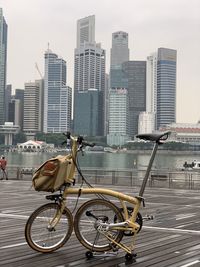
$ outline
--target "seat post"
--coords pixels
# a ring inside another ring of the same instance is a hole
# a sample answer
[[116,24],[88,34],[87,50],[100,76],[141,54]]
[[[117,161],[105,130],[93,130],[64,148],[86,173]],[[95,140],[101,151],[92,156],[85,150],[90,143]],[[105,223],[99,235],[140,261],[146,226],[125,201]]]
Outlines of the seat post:
[[156,143],[154,145],[151,155],[148,166],[146,171],[145,176],[143,180],[139,194],[139,197],[143,197],[143,195],[146,185],[147,181],[149,177],[150,172],[152,167],[153,162],[158,148],[159,142],[156,141]]

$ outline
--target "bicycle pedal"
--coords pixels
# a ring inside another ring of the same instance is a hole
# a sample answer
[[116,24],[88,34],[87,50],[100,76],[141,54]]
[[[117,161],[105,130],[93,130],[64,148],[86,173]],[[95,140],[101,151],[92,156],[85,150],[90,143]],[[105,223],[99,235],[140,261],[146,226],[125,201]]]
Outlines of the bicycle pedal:
[[150,220],[154,220],[154,216],[152,215],[147,215],[143,217],[143,220],[149,221]]

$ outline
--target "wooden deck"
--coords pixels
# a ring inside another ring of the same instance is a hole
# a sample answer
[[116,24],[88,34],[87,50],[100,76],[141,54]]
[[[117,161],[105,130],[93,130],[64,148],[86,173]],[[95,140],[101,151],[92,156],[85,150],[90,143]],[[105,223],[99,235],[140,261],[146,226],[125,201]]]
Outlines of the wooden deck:
[[[149,188],[145,191],[146,207],[141,210],[143,215],[149,214],[155,216],[154,221],[145,221],[142,231],[138,234],[136,251],[137,255],[136,261],[129,264],[125,263],[124,252],[120,250],[119,255],[107,258],[94,258],[88,261],[85,257],[86,249],[81,246],[73,233],[67,244],[59,250],[50,254],[41,254],[34,251],[27,245],[24,236],[24,227],[27,219],[31,212],[40,205],[47,202],[43,193],[39,193],[30,188],[32,183],[26,181],[10,181],[0,181],[0,266],[5,267],[65,267],[86,266],[90,267],[95,266],[109,267],[113,266],[127,266],[145,267],[149,266],[160,267],[179,267],[200,266],[200,192],[197,191]],[[114,187],[117,191],[121,190],[128,193],[137,195],[138,188],[124,187]],[[76,200],[73,195],[70,201],[70,210],[74,207]],[[90,196],[87,195],[80,198],[80,203]]]

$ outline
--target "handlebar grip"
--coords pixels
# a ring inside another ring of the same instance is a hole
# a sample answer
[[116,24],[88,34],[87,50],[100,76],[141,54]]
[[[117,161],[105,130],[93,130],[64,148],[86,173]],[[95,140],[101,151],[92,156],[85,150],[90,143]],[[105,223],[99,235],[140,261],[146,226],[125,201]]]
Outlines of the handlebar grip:
[[70,139],[71,135],[71,133],[69,132],[64,133],[62,134],[68,138],[66,139]]

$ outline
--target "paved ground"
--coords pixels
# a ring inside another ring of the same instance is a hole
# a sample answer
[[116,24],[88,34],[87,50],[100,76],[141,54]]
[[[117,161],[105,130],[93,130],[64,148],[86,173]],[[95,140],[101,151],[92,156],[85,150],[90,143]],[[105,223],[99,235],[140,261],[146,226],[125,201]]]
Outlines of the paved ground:
[[[142,211],[142,215],[149,214],[156,216],[153,221],[144,222],[144,226],[141,232],[138,234],[136,251],[138,255],[136,261],[130,264],[126,264],[124,258],[124,252],[121,251],[117,256],[110,258],[95,258],[88,261],[85,257],[85,248],[81,246],[73,234],[67,244],[59,250],[51,254],[41,254],[34,251],[27,245],[24,236],[24,228],[27,218],[34,209],[40,205],[47,202],[42,194],[34,191],[31,187],[31,183],[27,181],[0,181],[0,266],[4,267],[40,267],[56,267],[95,266],[112,267],[117,266],[121,267],[126,265],[138,267],[145,267],[149,266],[160,267],[164,267],[168,266],[173,267],[193,267],[200,266],[200,191],[194,191],[176,190],[168,189],[148,188],[145,192],[146,206]],[[121,190],[130,194],[137,195],[138,188],[115,187],[116,190]],[[75,199],[71,198],[69,209],[73,209],[75,203]],[[79,203],[85,200],[83,195]]]

